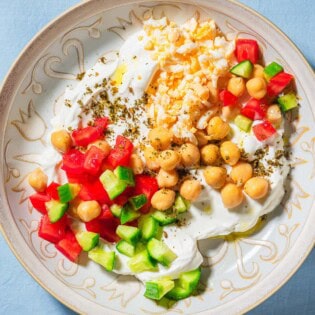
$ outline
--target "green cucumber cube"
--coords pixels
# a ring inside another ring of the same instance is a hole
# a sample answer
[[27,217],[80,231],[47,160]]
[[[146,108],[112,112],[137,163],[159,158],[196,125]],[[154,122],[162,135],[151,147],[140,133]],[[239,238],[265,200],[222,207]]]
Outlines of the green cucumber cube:
[[144,250],[134,256],[129,260],[128,265],[131,271],[135,273],[138,273],[146,271],[157,271],[158,269],[156,263],[151,257],[147,251],[148,250]]
[[238,115],[237,115],[234,121],[235,125],[240,129],[246,132],[249,132],[253,121],[247,117],[240,114]]
[[264,73],[267,79],[270,79],[279,73],[283,71],[283,67],[277,63],[275,62],[271,62],[271,63],[267,65],[264,69]]
[[134,221],[136,219],[140,216],[140,213],[137,211],[132,210],[127,204],[126,206],[122,208],[120,219],[121,223],[123,224]]
[[96,247],[88,252],[88,256],[90,259],[104,267],[107,271],[111,271],[114,269],[115,261],[115,252],[113,251],[106,251],[99,247]]
[[149,255],[160,263],[165,266],[169,266],[177,257],[177,255],[162,241],[153,238],[148,242],[147,247],[147,249],[149,253]]
[[150,281],[146,282],[146,290],[144,294],[145,297],[156,300],[160,300],[166,293],[173,289],[175,285],[173,280],[157,280],[153,281]]
[[244,60],[233,67],[230,71],[231,73],[236,75],[247,79],[251,77],[253,69],[253,65],[251,61],[247,60]]
[[177,196],[174,203],[173,209],[178,213],[182,213],[187,211],[189,207],[189,202],[184,199],[181,195],[177,195]]
[[109,196],[110,199],[112,200],[119,196],[122,192],[123,193],[127,186],[126,182],[119,179],[112,171],[108,170],[107,170],[100,176],[100,180]]
[[148,200],[146,195],[144,194],[139,194],[141,195],[134,196],[130,198],[129,197],[129,202],[134,210],[136,211],[138,210],[147,203]]
[[140,238],[140,229],[136,227],[124,225],[119,225],[116,230],[116,234],[121,238],[130,244],[134,245]]
[[296,96],[294,93],[290,93],[279,97],[277,100],[280,106],[282,111],[285,112],[295,108],[298,106],[298,101]]
[[83,232],[80,232],[75,235],[78,242],[84,251],[89,251],[96,247],[98,245],[99,241],[99,234],[97,233],[85,231],[81,231]]
[[120,218],[122,210],[123,207],[119,205],[115,204],[113,204],[110,208],[110,210],[115,217]]
[[151,216],[146,216],[142,218],[141,219],[139,223],[139,227],[141,231],[142,238],[147,241],[156,236],[158,232],[159,228],[159,224],[157,220],[156,220]]
[[121,240],[117,243],[116,248],[118,251],[120,253],[129,257],[133,257],[134,256],[136,251],[136,247],[133,245],[129,243],[124,240]]
[[153,218],[158,221],[161,226],[163,226],[171,224],[177,222],[178,218],[177,220],[176,214],[172,213],[169,213],[165,211],[155,211],[152,215]]
[[78,194],[80,190],[80,186],[79,184],[67,183],[63,185],[62,185],[57,188],[59,198],[61,203],[66,203],[74,199]]
[[45,205],[48,215],[49,219],[51,223],[54,223],[60,220],[63,216],[68,208],[68,204],[67,203],[63,203],[55,200],[53,200],[46,202]]
[[117,178],[123,182],[128,186],[130,186],[134,187],[135,183],[134,176],[132,169],[127,167],[122,166],[118,166],[114,171],[114,173],[117,177]]

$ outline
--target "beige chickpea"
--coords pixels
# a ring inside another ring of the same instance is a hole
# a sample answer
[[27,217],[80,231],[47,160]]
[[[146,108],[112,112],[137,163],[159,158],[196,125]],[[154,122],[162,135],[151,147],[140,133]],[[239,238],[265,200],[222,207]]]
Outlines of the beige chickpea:
[[103,140],[98,140],[88,145],[88,150],[91,146],[95,146],[104,152],[106,158],[108,156],[111,150],[111,146],[110,145],[107,141]]
[[217,145],[211,144],[209,144],[200,149],[202,150],[200,151],[201,155],[201,159],[204,164],[209,165],[214,165],[217,161],[220,155],[219,149]]
[[247,90],[249,95],[256,99],[261,99],[266,95],[267,91],[267,86],[266,82],[263,78],[255,77],[257,78],[253,78],[247,81],[246,86]]
[[146,165],[148,169],[153,170],[158,170],[160,167],[158,160],[159,154],[160,153],[153,148],[151,147],[145,147],[144,150],[144,157],[146,161]]
[[253,174],[253,170],[251,164],[243,162],[238,162],[237,164],[233,166],[231,171],[230,176],[233,181],[237,186],[241,186],[245,184],[252,176]]
[[53,132],[51,135],[51,142],[54,148],[58,151],[62,153],[64,153],[68,151],[71,148],[72,144],[72,139],[69,133],[65,130],[60,130]]
[[270,106],[269,106],[267,110],[266,117],[266,119],[276,127],[279,127],[282,121],[282,116],[281,111],[278,105],[274,104]]
[[254,199],[259,199],[263,198],[267,195],[269,188],[269,184],[267,180],[261,177],[253,177],[247,181],[244,187],[244,190],[246,194],[250,197]]
[[233,94],[234,95],[238,97],[242,96],[246,90],[245,83],[244,79],[240,77],[233,77],[229,79],[227,87],[227,90]]
[[200,160],[200,153],[198,147],[195,145],[190,143],[186,143],[181,146],[179,150],[179,153],[181,157],[181,163],[186,167],[194,166],[198,164]]
[[208,137],[205,133],[205,132],[201,130],[197,130],[195,134],[195,136],[198,142],[198,146],[201,147],[205,146],[208,142]]
[[241,188],[236,185],[232,183],[228,183],[223,187],[221,191],[221,195],[222,201],[225,207],[229,209],[234,208],[238,206],[243,202],[244,196]]
[[100,215],[101,211],[101,207],[97,201],[93,200],[91,201],[84,201],[79,204],[77,208],[77,214],[82,221],[84,222],[88,222],[96,218]]
[[168,149],[172,141],[172,137],[173,137],[172,133],[167,129],[162,127],[157,127],[155,128],[150,130],[148,136],[151,146],[157,150],[164,150]]
[[218,167],[210,166],[211,167],[207,167],[204,171],[204,176],[206,183],[210,186],[215,189],[219,189],[223,187],[224,186],[226,181],[227,173],[226,169],[222,167]]
[[222,112],[222,117],[227,121],[233,121],[238,114],[240,113],[240,109],[239,106],[223,106],[222,109],[221,114]]
[[234,165],[239,161],[240,157],[240,151],[237,145],[230,141],[226,141],[222,143],[220,147],[220,153],[224,161],[228,164],[232,166]]
[[178,174],[176,170],[173,170],[167,171],[163,169],[160,169],[156,177],[158,184],[160,188],[168,188],[172,187],[176,185],[179,179],[179,178]]
[[135,175],[140,174],[142,174],[144,170],[144,164],[141,158],[136,154],[132,154],[130,158],[130,167],[132,168],[133,172]]
[[202,188],[201,183],[197,180],[192,179],[188,179],[183,182],[180,188],[180,195],[186,199],[187,200],[191,201],[195,201],[199,196],[201,192]]
[[175,198],[175,192],[172,190],[163,188],[163,189],[158,190],[152,197],[151,202],[153,208],[157,210],[164,211],[169,209],[174,204]]
[[158,161],[161,168],[168,171],[171,170],[175,169],[179,164],[181,160],[181,157],[179,153],[173,150],[166,150],[164,151],[163,151],[159,154]]
[[253,78],[265,78],[264,71],[264,67],[262,67],[262,66],[258,64],[254,64],[252,75]]
[[29,174],[28,178],[28,182],[31,187],[38,192],[43,192],[46,190],[47,186],[48,177],[47,176],[40,168],[37,168]]
[[207,128],[207,132],[209,136],[210,140],[221,140],[225,138],[228,134],[230,130],[230,127],[228,123],[222,120],[219,116],[214,116],[216,117],[211,118],[208,124]]

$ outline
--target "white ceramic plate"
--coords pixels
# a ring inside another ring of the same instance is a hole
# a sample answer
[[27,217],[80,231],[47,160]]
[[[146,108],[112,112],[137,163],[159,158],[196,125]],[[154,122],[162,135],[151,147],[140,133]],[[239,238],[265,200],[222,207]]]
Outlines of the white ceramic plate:
[[[55,297],[71,308],[81,313],[98,314],[130,313],[135,314],[194,314],[198,313],[215,314],[227,314],[242,313],[254,307],[273,293],[290,278],[306,257],[314,243],[315,230],[313,226],[315,221],[314,193],[315,175],[315,148],[314,109],[310,101],[315,99],[314,86],[314,74],[300,53],[282,33],[266,20],[251,10],[234,2],[218,0],[207,1],[197,0],[184,5],[185,1],[179,1],[95,0],[78,5],[51,23],[28,45],[10,71],[4,83],[0,96],[1,138],[1,154],[3,161],[1,168],[1,212],[0,221],[5,236],[17,258],[36,280]],[[46,146],[45,137],[50,128],[49,121],[54,114],[54,102],[63,92],[67,85],[76,83],[76,75],[88,69],[107,51],[119,48],[125,39],[142,25],[142,21],[151,16],[158,18],[165,15],[178,22],[183,22],[194,15],[213,18],[226,35],[231,38],[240,34],[256,38],[259,42],[266,60],[277,60],[295,76],[300,103],[299,119],[291,123],[292,164],[294,168],[288,181],[286,195],[282,203],[268,218],[268,222],[250,237],[220,239],[200,242],[199,246],[204,256],[203,273],[199,295],[177,303],[171,309],[166,309],[143,297],[143,287],[131,277],[117,276],[102,271],[99,266],[81,261],[81,266],[71,263],[55,250],[54,246],[37,237],[39,214],[31,208],[27,198],[32,193],[26,182],[27,175],[39,162],[39,156]]]

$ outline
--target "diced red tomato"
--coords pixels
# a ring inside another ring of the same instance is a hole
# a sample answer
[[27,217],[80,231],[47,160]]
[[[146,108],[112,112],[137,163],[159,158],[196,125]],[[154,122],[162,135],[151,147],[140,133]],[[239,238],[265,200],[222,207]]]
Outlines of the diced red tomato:
[[41,220],[39,225],[38,236],[50,242],[55,243],[56,243],[63,239],[65,236],[67,224],[67,215],[63,216],[60,220],[55,223],[51,223],[47,214],[41,218]]
[[121,206],[125,205],[128,201],[129,198],[134,195],[133,192],[134,192],[134,188],[132,187],[127,187],[124,192],[113,200],[113,203]]
[[43,214],[46,214],[47,212],[45,205],[45,203],[51,200],[51,197],[45,193],[35,193],[29,197],[31,203],[34,208]]
[[84,146],[84,147],[93,142],[101,138],[103,133],[103,132],[100,128],[91,126],[90,126],[83,128],[74,130],[72,133],[72,137],[74,141],[75,145],[80,146]]
[[258,141],[264,141],[266,140],[272,136],[276,134],[277,131],[269,121],[265,121],[261,123],[252,127],[252,129]]
[[254,98],[251,98],[247,103],[241,110],[241,114],[251,119],[252,120],[261,120],[265,117],[267,110],[268,107],[265,101],[266,100],[258,100]]
[[85,155],[80,151],[76,149],[72,149],[63,155],[63,163],[61,168],[68,173],[74,175],[80,175],[84,173],[84,167]]
[[56,244],[55,247],[64,255],[71,261],[76,261],[80,254],[82,250],[81,246],[79,245],[73,232],[69,229],[66,232],[65,237]]
[[119,135],[116,139],[116,142],[114,147],[111,151],[107,159],[106,158],[106,163],[109,163],[114,169],[118,166],[128,166],[130,162],[130,157],[132,153],[134,147],[131,141],[128,139],[124,137]]
[[220,99],[224,106],[228,106],[235,105],[237,103],[238,99],[238,97],[237,97],[227,90],[222,90],[219,95]]
[[256,64],[259,58],[259,47],[257,41],[252,39],[237,39],[236,42],[235,54],[238,61],[239,62],[246,60],[250,60],[253,64]]
[[276,96],[284,90],[290,83],[293,78],[294,78],[293,75],[283,72],[282,72],[271,78],[267,86],[267,92],[269,96]]
[[79,195],[79,198],[85,201],[94,200],[98,201],[101,204],[106,204],[111,205],[112,203],[107,193],[99,179],[96,179],[96,180],[84,183],[81,188]]
[[100,117],[102,118],[97,118],[94,122],[95,127],[97,127],[101,129],[103,134],[104,132],[107,128],[109,123],[109,121],[108,117]]
[[151,199],[155,192],[159,189],[158,184],[156,178],[146,175],[136,175],[135,178],[135,182],[134,195],[144,194],[147,196],[148,202],[139,210],[143,213],[147,213],[149,211],[151,204]]
[[58,190],[57,189],[60,185],[58,183],[52,182],[51,183],[46,189],[46,194],[52,198],[50,199],[59,200]]
[[85,172],[94,175],[100,174],[99,173],[101,169],[103,160],[105,159],[105,155],[104,151],[94,145],[90,147],[90,149],[86,152],[85,157],[85,159],[83,167],[85,171]]

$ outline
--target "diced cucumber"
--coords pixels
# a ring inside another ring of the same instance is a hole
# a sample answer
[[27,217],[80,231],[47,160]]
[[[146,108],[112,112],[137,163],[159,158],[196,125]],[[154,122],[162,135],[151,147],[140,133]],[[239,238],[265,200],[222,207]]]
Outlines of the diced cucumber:
[[240,114],[238,115],[237,115],[234,121],[235,125],[240,129],[246,132],[249,132],[253,121],[247,117],[244,116]]
[[139,223],[139,227],[141,231],[142,238],[147,241],[148,240],[156,236],[159,228],[158,220],[157,222],[152,216],[146,216],[142,218],[141,219]]
[[110,208],[110,210],[115,217],[120,218],[122,210],[123,207],[119,205],[115,204],[113,204]]
[[177,195],[177,196],[174,203],[173,209],[178,213],[182,213],[187,211],[190,205],[188,201],[184,199],[181,195]]
[[99,247],[96,247],[88,252],[88,257],[95,262],[101,265],[108,271],[112,271],[114,267],[115,263],[115,252],[113,251],[106,251],[103,249]]
[[144,194],[139,194],[141,195],[134,196],[130,198],[129,197],[129,201],[133,209],[136,211],[138,210],[147,203],[148,200],[146,195]]
[[175,287],[165,295],[167,298],[175,300],[179,300],[184,299],[190,296],[196,289],[200,280],[201,274],[201,270],[202,269],[198,268],[197,269],[187,272],[184,273],[180,275],[179,279],[175,280]]
[[283,67],[277,63],[275,62],[271,62],[271,63],[267,65],[264,69],[264,72],[265,76],[268,80],[270,79],[279,73],[283,71]]
[[77,196],[80,191],[80,187],[81,188],[79,184],[67,183],[63,185],[62,185],[57,188],[59,198],[61,203],[66,203],[72,200]]
[[126,182],[121,180],[111,171],[110,170],[106,170],[100,177],[100,181],[101,181],[110,199],[112,200],[119,196],[126,188],[127,186]]
[[126,205],[126,206],[122,208],[120,219],[121,223],[124,224],[133,221],[139,217],[140,215],[140,213],[136,211],[132,210],[130,206]]
[[47,209],[49,219],[51,223],[54,223],[61,219],[65,213],[68,207],[68,205],[67,203],[63,203],[55,200],[52,200],[45,203],[46,211]]
[[251,61],[249,60],[244,60],[233,67],[230,71],[231,73],[236,75],[247,79],[250,78],[253,70],[253,65]]
[[294,93],[290,93],[279,97],[277,100],[280,106],[282,111],[285,112],[295,108],[298,106],[298,101],[296,96]]
[[146,290],[144,294],[145,297],[156,300],[160,300],[166,293],[173,289],[175,284],[173,280],[156,280],[154,281],[150,281],[146,282]]
[[126,241],[130,244],[134,245],[140,238],[140,229],[136,227],[124,225],[119,225],[116,230],[116,234],[121,238]]
[[160,241],[154,238],[153,238],[148,242],[147,247],[147,249],[149,253],[149,255],[160,263],[165,266],[169,266],[177,257],[177,255],[162,241]]
[[164,212],[160,211],[155,211],[152,215],[153,218],[158,221],[161,226],[169,225],[170,224],[174,223],[178,220],[175,214],[173,213],[169,213],[165,211]]
[[120,253],[129,257],[133,257],[135,254],[136,250],[135,246],[129,243],[124,240],[122,240],[117,243],[116,248]]
[[146,271],[157,271],[158,269],[156,262],[152,259],[147,250],[145,250],[133,256],[130,260],[129,259],[128,265],[131,271],[135,273],[138,273]]
[[114,173],[117,177],[117,178],[123,182],[128,186],[130,186],[134,187],[135,183],[134,179],[134,175],[132,169],[127,167],[122,166],[118,166],[114,171]]
[[78,242],[84,251],[89,251],[96,247],[98,245],[99,241],[99,234],[97,233],[85,231],[81,231],[83,232],[80,232],[75,235]]

